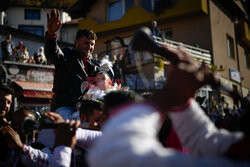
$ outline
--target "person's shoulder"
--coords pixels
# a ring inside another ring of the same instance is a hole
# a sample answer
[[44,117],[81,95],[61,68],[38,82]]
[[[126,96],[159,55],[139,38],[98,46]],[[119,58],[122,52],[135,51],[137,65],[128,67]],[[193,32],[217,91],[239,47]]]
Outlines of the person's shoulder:
[[62,51],[70,51],[74,49],[71,47],[64,47],[63,46]]
[[62,51],[69,52],[77,52],[77,50],[73,47],[64,47],[63,46]]
[[73,47],[65,47],[61,49],[63,50],[62,51],[66,59],[67,59],[71,61],[79,59],[80,53]]
[[63,53],[67,56],[68,55],[72,56],[78,54],[79,53],[75,48],[71,47],[66,47],[62,48]]

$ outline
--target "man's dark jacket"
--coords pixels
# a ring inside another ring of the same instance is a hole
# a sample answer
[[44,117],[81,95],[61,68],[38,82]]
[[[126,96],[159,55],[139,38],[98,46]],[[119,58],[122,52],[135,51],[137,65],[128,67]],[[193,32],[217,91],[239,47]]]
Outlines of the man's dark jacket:
[[15,46],[13,42],[12,41],[9,43],[5,40],[6,41],[2,41],[1,43],[2,55],[2,61],[8,60],[8,56],[9,56],[13,53],[9,53],[8,49],[8,45],[10,44],[11,45],[11,49],[12,49],[16,48],[13,46]]
[[68,48],[60,49],[57,43],[56,38],[49,38],[46,33],[45,50],[45,54],[47,59],[52,62],[55,66],[55,70],[53,87],[54,97],[53,95],[51,110],[53,111],[59,107],[71,107],[75,108],[76,103],[78,102],[78,97],[82,96],[81,89],[81,84],[85,81],[87,81],[87,77],[94,77],[98,71],[98,66],[95,66],[93,62],[89,59],[85,64],[87,65],[88,73],[85,70],[85,66],[80,56],[80,53],[74,48]]

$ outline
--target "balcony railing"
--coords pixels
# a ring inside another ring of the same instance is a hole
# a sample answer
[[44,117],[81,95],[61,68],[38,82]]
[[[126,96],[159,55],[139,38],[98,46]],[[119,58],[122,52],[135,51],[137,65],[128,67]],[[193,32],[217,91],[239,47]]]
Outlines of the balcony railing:
[[188,51],[190,52],[192,57],[196,60],[201,61],[199,62],[204,62],[209,65],[211,64],[211,60],[212,60],[210,52],[207,50],[191,46],[191,45],[184,44],[180,42],[174,41],[167,39],[166,38],[163,42],[162,38],[154,36],[155,41],[160,44],[162,45],[166,45],[176,48],[179,46],[184,46],[187,50]]
[[3,64],[5,67],[8,75],[8,79],[9,79],[12,81],[28,81],[32,82],[49,83],[53,83],[54,75],[54,69],[55,69],[54,65],[47,65],[33,64],[17,62],[9,61],[4,61]]

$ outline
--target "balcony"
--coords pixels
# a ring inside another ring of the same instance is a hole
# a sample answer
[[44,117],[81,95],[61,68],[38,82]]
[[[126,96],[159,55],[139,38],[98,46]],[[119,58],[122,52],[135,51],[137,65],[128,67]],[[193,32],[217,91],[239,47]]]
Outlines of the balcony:
[[54,71],[55,67],[52,65],[47,65],[33,64],[17,62],[9,61],[4,61],[3,64],[5,67],[8,73],[8,76],[11,81],[25,81],[43,83],[48,83],[52,84],[53,82]]
[[[153,12],[148,12],[141,7],[140,6],[136,6],[132,8],[131,8],[125,13],[121,19],[115,21],[107,22],[105,21],[101,22],[97,22],[94,18],[90,16],[83,19],[79,21],[78,28],[82,29],[86,28],[91,29],[95,32],[99,34],[111,32],[111,33],[115,30],[122,29],[126,30],[131,27],[134,28],[138,28],[142,26],[142,25],[146,25],[153,20],[163,20],[167,19],[180,17],[187,16],[187,15],[200,13],[201,14],[208,14],[208,11],[207,0],[180,0],[173,8],[165,10],[161,15],[157,15]],[[100,6],[105,7],[105,4]],[[92,11],[97,13],[99,11]],[[100,11],[104,11],[101,8]]]
[[250,27],[247,22],[243,21],[241,21],[238,25],[238,29],[239,37],[240,41],[244,43],[249,47],[250,47]]
[[180,42],[170,40],[166,39],[164,40],[166,41],[162,41],[162,39],[158,37],[154,37],[155,41],[160,44],[163,45],[171,46],[172,47],[177,48],[179,46],[184,46],[191,55],[193,59],[198,61],[200,62],[204,62],[209,65],[211,65],[212,58],[210,52],[207,50],[195,47],[190,45],[184,44]]
[[[143,91],[150,89],[161,89],[163,86],[163,84],[167,77],[165,67],[170,63],[158,55],[146,52],[135,52],[132,50],[130,50],[130,61],[131,63],[126,62],[125,69],[124,68],[125,74],[125,79],[131,89],[135,89]],[[204,49],[199,48],[179,42],[166,39],[164,41],[160,38],[158,37],[154,37],[155,42],[161,45],[165,45],[176,48],[179,46],[184,46],[190,54],[192,58],[196,61],[203,62],[210,66],[211,64],[212,57],[209,51]]]

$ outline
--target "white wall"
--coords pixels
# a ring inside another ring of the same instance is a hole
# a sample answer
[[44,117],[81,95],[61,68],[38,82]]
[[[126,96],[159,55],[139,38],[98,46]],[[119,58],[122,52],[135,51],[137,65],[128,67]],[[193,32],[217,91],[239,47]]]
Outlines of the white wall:
[[[25,9],[38,9],[40,8],[24,7],[10,7],[6,12],[7,25],[6,26],[12,27],[18,29],[18,25],[26,25],[43,26],[44,28],[44,34],[47,30],[47,13],[48,13],[52,10],[43,8],[39,10],[41,11],[40,15],[40,20],[25,20]],[[61,14],[61,19],[63,23],[71,20],[71,17],[65,12],[60,12]]]
[[35,8],[25,7],[27,8],[19,7],[10,7],[6,12],[7,26],[12,27],[18,29],[18,25],[29,25],[44,26],[44,31],[46,31],[46,26],[45,26],[47,22],[46,19],[47,18],[46,13],[49,12],[49,9],[40,9],[41,11],[40,20],[25,20],[25,9],[37,9],[39,8]]

